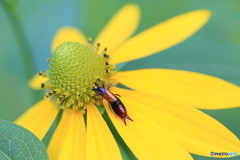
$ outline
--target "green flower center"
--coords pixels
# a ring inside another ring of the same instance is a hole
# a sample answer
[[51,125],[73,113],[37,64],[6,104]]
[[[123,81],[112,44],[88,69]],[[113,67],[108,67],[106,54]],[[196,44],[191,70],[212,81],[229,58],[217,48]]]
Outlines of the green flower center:
[[101,84],[108,85],[114,84],[114,80],[109,78],[114,74],[113,68],[115,66],[108,63],[109,57],[106,52],[106,49],[99,54],[98,53],[99,45],[94,47],[90,43],[88,46],[75,42],[67,42],[58,46],[54,52],[51,59],[50,58],[49,70],[43,74],[40,72],[43,75],[48,76],[49,80],[45,83],[41,84],[43,88],[47,88],[47,93],[45,96],[46,98],[50,97],[53,103],[57,104],[59,108],[66,109],[80,109],[84,113],[85,110],[89,102],[90,103],[99,104],[99,98],[94,90],[96,82]]

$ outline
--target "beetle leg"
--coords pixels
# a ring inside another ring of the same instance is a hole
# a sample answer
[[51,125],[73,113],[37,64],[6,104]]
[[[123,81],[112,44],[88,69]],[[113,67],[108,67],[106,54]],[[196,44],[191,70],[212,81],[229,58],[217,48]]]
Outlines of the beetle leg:
[[109,90],[110,86],[111,85],[108,85],[107,90]]
[[110,104],[110,102],[108,102],[109,109],[113,112],[112,108]]
[[102,102],[103,98],[101,97],[102,98],[98,98],[99,103],[102,105],[103,103]]
[[105,86],[103,82],[102,85],[105,90]]
[[118,94],[115,94],[115,96],[120,97],[122,97]]

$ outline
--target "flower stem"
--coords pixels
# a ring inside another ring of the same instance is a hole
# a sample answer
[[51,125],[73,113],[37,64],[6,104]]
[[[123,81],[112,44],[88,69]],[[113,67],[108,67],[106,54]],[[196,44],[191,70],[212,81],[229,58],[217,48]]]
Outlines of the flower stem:
[[14,0],[2,0],[0,1],[5,9],[13,28],[13,32],[15,33],[16,39],[20,49],[21,57],[22,57],[26,73],[27,78],[29,79],[34,75],[35,71],[35,67],[31,50],[30,51],[30,47],[27,41],[27,39],[24,33],[24,31],[18,16],[16,8],[16,1]]

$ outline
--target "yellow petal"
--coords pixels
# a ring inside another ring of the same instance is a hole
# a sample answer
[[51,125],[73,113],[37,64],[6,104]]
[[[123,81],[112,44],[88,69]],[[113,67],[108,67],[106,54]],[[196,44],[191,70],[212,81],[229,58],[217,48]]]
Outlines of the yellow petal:
[[142,123],[142,117],[144,117],[153,123],[160,126],[164,128],[168,131],[191,153],[206,156],[210,156],[210,152],[240,152],[240,143],[237,137],[220,123],[211,117],[196,109],[192,107],[189,107],[183,104],[174,102],[173,100],[158,96],[139,92],[114,88],[111,92],[121,95],[121,100],[125,105],[129,113],[129,116],[135,121],[132,123],[128,123],[129,125],[133,125],[137,122]]
[[162,127],[147,117],[139,114],[133,110],[128,107],[129,115],[134,121],[134,122],[127,120],[127,125],[126,127],[119,117],[115,116],[113,112],[111,112],[106,102],[104,102],[105,108],[107,112],[118,132],[122,138],[138,159],[158,159],[171,160],[182,159],[187,160],[192,158],[179,142],[170,134]]
[[41,141],[51,126],[53,122],[57,115],[58,111],[55,107],[50,101],[49,99],[44,99],[36,104],[27,111],[16,120],[15,123],[22,126],[33,132]]
[[86,155],[86,159],[89,160],[95,160],[99,159],[106,160],[120,160],[122,159],[117,145],[114,139],[112,134],[109,129],[107,125],[101,116],[99,112],[95,106],[91,104],[91,105],[88,106],[87,115],[87,134]]
[[119,11],[116,14],[110,21],[107,25],[100,33],[96,39],[95,41],[95,45],[100,42],[101,46],[100,51],[101,51],[106,47],[108,48],[108,52],[110,52],[110,53],[119,45],[129,37],[131,36],[136,29],[139,23],[140,15],[140,10],[138,6],[134,4],[130,4],[126,5]]
[[191,106],[204,109],[215,109],[228,108],[240,106],[240,88],[235,85],[218,78],[212,76],[186,71],[166,69],[144,69],[142,70],[131,71],[123,72],[119,72],[114,78],[118,79],[119,82],[131,88],[136,90],[158,95],[171,98],[185,103]]
[[86,145],[86,134],[84,120],[82,114],[78,111],[75,110],[71,111],[64,111],[60,122],[58,125],[57,129],[55,131],[48,147],[48,151],[50,159],[55,160],[76,160],[85,159],[85,155],[86,149],[85,151]]
[[35,89],[41,89],[41,83],[43,83],[47,81],[49,79],[47,77],[39,76],[41,75],[37,74],[36,75],[35,74],[31,80],[30,80],[28,84],[30,88]]
[[52,54],[53,52],[57,46],[61,44],[62,43],[71,41],[72,42],[78,42],[86,45],[87,44],[87,40],[85,36],[81,31],[74,27],[66,26],[65,27],[61,27],[57,32],[54,37],[52,43],[51,48]]
[[140,58],[162,51],[171,47],[183,41],[189,37],[197,31],[206,23],[210,16],[210,12],[207,10],[197,10],[180,15],[170,19],[155,26],[137,35],[129,40],[112,53],[112,58],[111,63],[120,63]]

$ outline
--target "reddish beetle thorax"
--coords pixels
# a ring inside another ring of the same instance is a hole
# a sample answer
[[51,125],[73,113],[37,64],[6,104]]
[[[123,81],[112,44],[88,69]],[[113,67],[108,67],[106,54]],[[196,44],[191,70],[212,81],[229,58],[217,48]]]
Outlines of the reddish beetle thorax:
[[113,102],[117,100],[117,99],[114,95],[114,94],[107,90],[106,89],[106,93],[103,95],[101,96],[109,102]]

